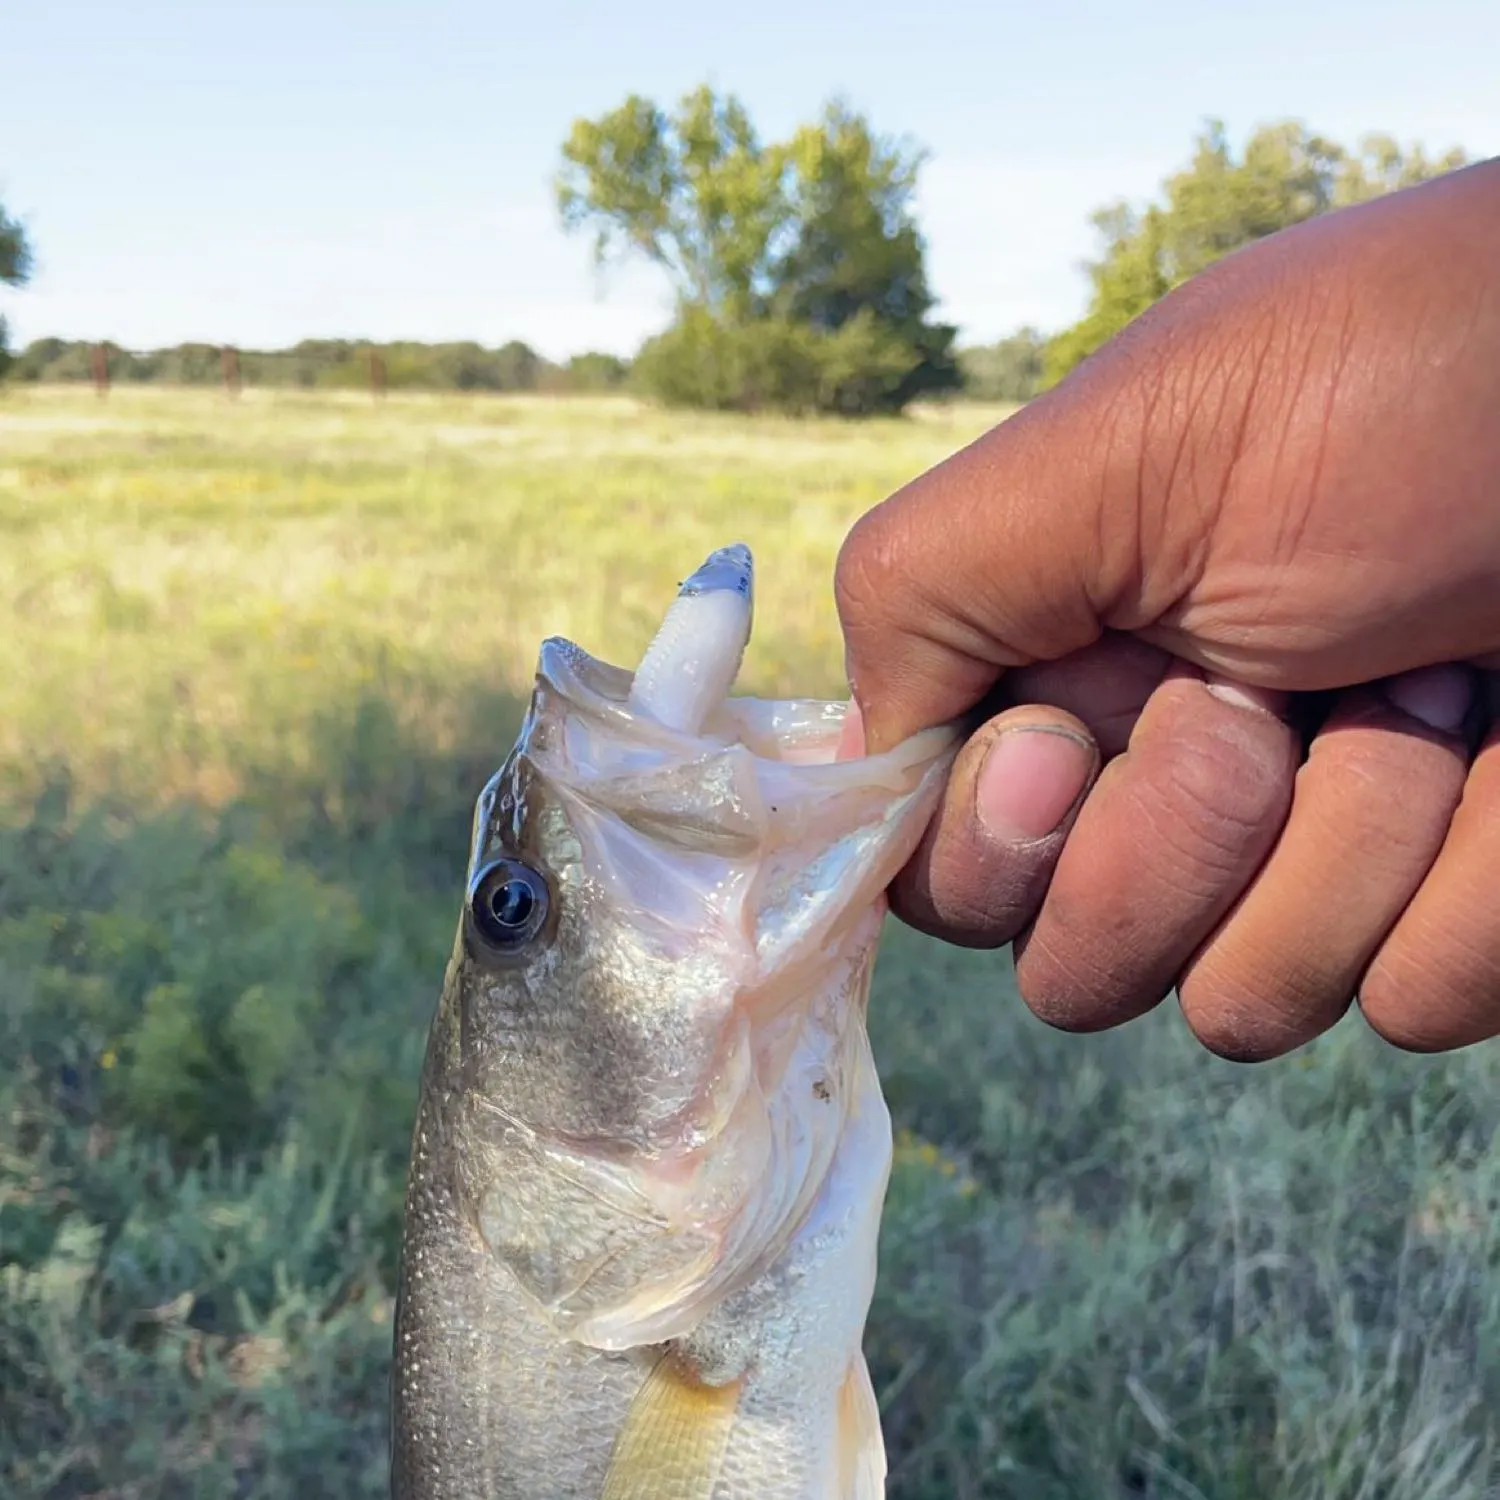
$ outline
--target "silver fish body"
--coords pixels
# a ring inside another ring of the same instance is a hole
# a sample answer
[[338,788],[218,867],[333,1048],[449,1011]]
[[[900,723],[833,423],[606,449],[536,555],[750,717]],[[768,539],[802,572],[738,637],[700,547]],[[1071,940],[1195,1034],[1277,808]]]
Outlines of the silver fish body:
[[836,762],[844,705],[729,697],[751,622],[750,555],[735,547],[716,554],[689,581],[636,673],[609,666],[563,640],[543,644],[529,712],[513,752],[477,802],[463,913],[428,1044],[411,1153],[393,1371],[393,1494],[396,1500],[865,1500],[884,1494],[885,1456],[862,1348],[892,1136],[865,1030],[865,1005],[887,883],[912,852],[934,806],[956,737],[935,730],[877,757]]

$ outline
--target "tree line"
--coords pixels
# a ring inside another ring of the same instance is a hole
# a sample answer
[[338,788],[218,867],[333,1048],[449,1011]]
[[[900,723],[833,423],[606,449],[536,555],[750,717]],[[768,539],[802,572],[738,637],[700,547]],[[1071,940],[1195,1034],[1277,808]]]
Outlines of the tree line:
[[[607,353],[583,353],[562,362],[551,362],[520,340],[491,349],[474,342],[442,343],[306,340],[282,350],[231,350],[204,343],[187,343],[152,351],[132,351],[112,345],[103,346],[110,383],[203,386],[227,383],[226,352],[235,378],[245,385],[309,389],[368,389],[372,386],[400,390],[557,393],[610,391],[623,385],[630,363]],[[11,379],[44,383],[94,380],[98,344],[46,338],[34,341],[12,359]]]
[[[1200,130],[1188,160],[1144,207],[1116,201],[1092,214],[1100,252],[1083,266],[1091,289],[1085,314],[1075,325],[1049,333],[1028,326],[992,344],[959,349],[956,328],[937,320],[914,203],[924,154],[913,145],[879,134],[868,119],[839,100],[781,142],[762,140],[743,102],[702,86],[669,110],[637,94],[597,118],[576,121],[563,148],[555,186],[559,218],[566,231],[589,234],[598,263],[632,256],[657,266],[674,290],[675,318],[629,361],[594,352],[555,364],[516,340],[502,346],[309,340],[285,350],[234,352],[235,380],[270,386],[562,392],[628,389],[670,406],[863,416],[899,412],[915,399],[974,398],[1021,403],[1049,387],[1173,288],[1245,245],[1326,212],[1453,171],[1469,161],[1460,147],[1436,153],[1374,133],[1347,147],[1291,120],[1262,126],[1236,151],[1217,120]],[[187,344],[151,352],[107,351],[109,380],[209,384],[228,379],[224,350]],[[97,346],[43,338],[11,359],[0,318],[0,373],[37,381],[97,379]],[[23,227],[0,208],[0,281],[23,285],[32,261]]]
[[[226,383],[226,353],[233,357],[235,382],[245,385],[309,390],[366,389],[377,383],[391,389],[436,392],[488,392],[556,394],[593,394],[625,391],[648,395],[631,360],[600,352],[584,353],[560,362],[551,362],[520,340],[492,349],[469,343],[438,344],[308,340],[285,350],[240,350],[196,341],[145,352],[85,341],[41,337],[10,358],[8,375],[14,381],[40,384],[89,382],[97,378],[96,362],[102,349],[111,383],[209,387]],[[995,344],[957,350],[961,393],[974,399],[1005,403],[1026,401],[1037,392],[1045,340],[1035,330],[1025,329]]]

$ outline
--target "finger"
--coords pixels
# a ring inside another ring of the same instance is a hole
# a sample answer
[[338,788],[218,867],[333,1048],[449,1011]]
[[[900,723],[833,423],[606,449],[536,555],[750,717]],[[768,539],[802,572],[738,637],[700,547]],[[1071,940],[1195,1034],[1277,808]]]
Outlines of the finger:
[[[1098,418],[1060,390],[1046,394],[861,517],[840,547],[834,581],[851,691],[863,708],[872,750],[881,750],[919,728],[953,719],[975,708],[1007,668],[1064,656],[1096,639],[1101,627],[1093,599],[1100,567],[1102,533],[1124,533],[1134,522],[1130,497],[1138,474],[1137,444],[1124,437],[1117,451],[1102,455]],[[1099,474],[1108,469],[1112,488],[1125,503],[1109,505],[1101,494]],[[1139,557],[1139,546],[1129,539],[1109,549],[1109,556]]]
[[1202,680],[1175,669],[1147,704],[1125,753],[1107,766],[1075,819],[1034,926],[1018,941],[1017,980],[1024,999],[1041,1019],[1066,1030],[1101,1030],[1143,1014],[1167,995],[1184,965],[1247,885],[1284,826],[1299,750],[1295,734],[1280,717],[1282,697]]
[[1176,660],[1172,656],[1132,635],[1110,631],[1091,644],[1059,660],[1016,669],[1004,678],[998,696],[1010,704],[1045,704],[1068,711],[1086,727],[1106,761],[1125,750],[1143,708]]
[[[1466,1046],[1500,1034],[1500,923],[1496,914],[1496,892],[1500,887],[1500,728],[1490,731],[1471,767],[1445,840],[1429,873],[1381,947],[1359,987],[1359,1004],[1366,1019],[1382,1037],[1410,1051],[1435,1052]],[[1500,693],[1490,679],[1491,717],[1500,707]]]
[[997,697],[1017,704],[979,729],[953,768],[943,805],[925,839],[892,888],[892,909],[912,927],[967,947],[995,947],[1010,941],[1033,919],[1070,826],[1102,762],[1125,748],[1133,725],[1172,662],[1164,653],[1127,635],[1113,633],[1059,661],[1021,669],[1007,676]]
[[1331,1027],[1348,1009],[1364,969],[1423,881],[1442,844],[1463,789],[1469,756],[1462,730],[1472,693],[1467,672],[1444,666],[1392,682],[1384,694],[1367,687],[1344,695],[1314,739],[1297,777],[1290,815],[1278,842],[1243,898],[1190,964],[1178,985],[1186,1020],[1205,1046],[1222,1056],[1242,1061],[1263,1060],[1289,1052]]
[[1026,705],[996,716],[973,735],[954,763],[942,803],[916,853],[891,887],[892,910],[911,926],[959,945],[990,948],[1009,942],[1034,915],[1072,822],[1100,764],[1099,752],[1084,726],[1070,715],[1041,705]]

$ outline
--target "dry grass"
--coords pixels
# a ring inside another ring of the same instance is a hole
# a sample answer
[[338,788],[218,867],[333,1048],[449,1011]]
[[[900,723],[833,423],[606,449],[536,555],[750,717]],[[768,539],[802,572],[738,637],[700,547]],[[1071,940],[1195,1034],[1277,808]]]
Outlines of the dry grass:
[[57,755],[88,781],[160,792],[230,790],[250,744],[293,733],[310,705],[341,700],[377,681],[408,709],[435,715],[434,734],[447,732],[438,698],[461,682],[522,689],[543,636],[558,633],[627,662],[641,650],[677,580],[710,547],[746,539],[760,561],[757,631],[745,672],[751,688],[838,692],[841,660],[829,578],[839,542],[857,514],[1004,413],[966,409],[862,426],[663,416],[622,400],[314,396],[252,391],[236,404],[215,393],[118,388],[103,402],[87,390],[20,388],[0,400],[0,526],[11,543],[0,551],[0,763],[25,769]]

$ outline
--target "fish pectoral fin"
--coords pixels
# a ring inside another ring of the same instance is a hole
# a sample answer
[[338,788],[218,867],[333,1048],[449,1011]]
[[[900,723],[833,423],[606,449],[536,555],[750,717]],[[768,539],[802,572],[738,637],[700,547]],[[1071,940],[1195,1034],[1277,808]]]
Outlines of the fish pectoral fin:
[[884,1500],[887,1465],[878,1404],[865,1357],[862,1352],[855,1355],[839,1395],[837,1434],[838,1500]]
[[633,1402],[617,1438],[599,1500],[710,1500],[721,1470],[740,1397],[740,1382],[715,1387],[700,1382],[670,1352],[656,1363]]

